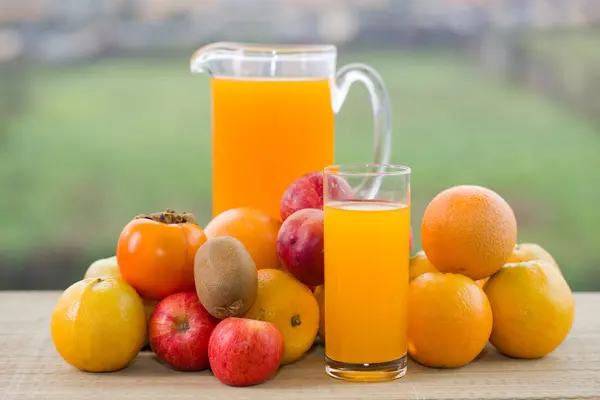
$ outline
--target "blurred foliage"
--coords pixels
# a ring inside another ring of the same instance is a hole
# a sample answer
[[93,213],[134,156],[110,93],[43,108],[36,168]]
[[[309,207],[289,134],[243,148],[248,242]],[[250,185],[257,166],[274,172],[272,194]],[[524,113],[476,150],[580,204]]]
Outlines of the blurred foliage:
[[[210,96],[207,78],[188,73],[188,54],[166,59],[108,59],[84,65],[19,69],[28,104],[8,119],[0,141],[0,209],[5,210],[0,228],[0,288],[63,288],[81,277],[92,260],[113,254],[120,229],[135,215],[171,208],[193,212],[201,224],[207,223],[210,215]],[[597,228],[600,224],[598,173],[600,166],[600,126],[575,109],[510,82],[456,55],[440,52],[402,52],[390,51],[344,51],[339,62],[365,61],[380,71],[388,87],[394,112],[393,162],[412,166],[413,223],[418,251],[420,218],[427,203],[438,191],[457,184],[479,184],[497,191],[514,207],[519,223],[519,241],[540,243],[554,255],[575,290],[600,290],[600,278],[594,271],[600,260],[597,248]],[[337,120],[336,162],[370,162],[372,119],[365,89],[355,87]],[[555,36],[530,39],[532,49],[550,55],[556,46],[556,62],[569,62],[580,55],[588,63],[600,64],[600,51],[595,40],[580,39],[565,55]]]

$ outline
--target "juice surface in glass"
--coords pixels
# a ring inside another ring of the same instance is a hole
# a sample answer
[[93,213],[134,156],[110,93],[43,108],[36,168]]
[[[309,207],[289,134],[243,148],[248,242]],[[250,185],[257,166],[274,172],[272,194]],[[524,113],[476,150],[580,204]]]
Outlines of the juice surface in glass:
[[307,173],[321,170],[334,161],[334,113],[332,107],[330,81],[326,79],[243,79],[211,77],[213,121],[213,216],[229,209],[243,206],[261,209],[279,219],[280,200],[285,190],[295,179]]
[[324,206],[325,295],[326,356],[338,362],[356,364],[381,363],[396,360],[406,355],[408,270],[409,258],[410,207],[399,203],[381,201],[357,200],[345,202],[332,202]]

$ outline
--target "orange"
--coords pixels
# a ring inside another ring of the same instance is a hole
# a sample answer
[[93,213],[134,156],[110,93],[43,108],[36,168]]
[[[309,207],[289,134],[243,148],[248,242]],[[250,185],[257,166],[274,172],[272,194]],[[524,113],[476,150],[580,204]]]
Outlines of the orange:
[[517,239],[517,224],[515,216],[509,204],[495,192],[483,187],[466,185],[451,188],[443,191],[433,198],[427,207],[423,217],[421,234],[423,249],[434,266],[441,272],[459,273],[476,280],[488,277],[495,273],[510,258]]
[[409,282],[412,282],[416,278],[421,275],[428,272],[439,272],[433,265],[429,260],[423,250],[417,252],[414,256],[410,258],[409,269]]
[[228,210],[216,216],[205,228],[205,233],[209,238],[220,236],[230,236],[237,239],[241,242],[251,255],[256,265],[257,269],[269,268],[276,269],[280,268],[280,262],[278,258],[276,244],[278,232],[281,225],[280,221],[272,217],[268,213],[252,208],[243,207]]
[[574,318],[574,301],[570,288],[562,275],[554,265],[546,262],[534,261],[507,264],[487,282],[484,289],[489,299],[493,313],[493,328],[490,341],[502,354],[517,358],[540,358],[551,352],[561,344],[570,331]]
[[321,286],[316,287],[313,293],[319,305],[320,317],[319,329],[318,333],[321,340],[325,343],[325,316],[324,309],[325,311],[324,304],[324,285],[319,285]]
[[487,298],[482,289],[469,278],[458,274],[434,273],[424,273],[409,284],[408,318],[408,352],[415,361],[427,366],[449,368],[460,367],[472,361],[483,349],[488,341],[492,328],[492,311]]
[[134,289],[122,280],[113,278],[91,278],[77,282],[64,291],[58,300],[51,317],[51,336],[57,351],[66,362],[79,369],[92,372],[106,372],[119,370],[127,366],[133,360],[140,350],[146,337],[146,321],[143,303]]
[[[419,276],[425,273],[430,272],[439,272],[435,267],[429,260],[423,250],[421,250],[410,259],[409,270],[409,282],[411,282]],[[475,281],[476,284],[482,289],[487,279],[487,278]]]
[[490,279],[488,278],[490,277],[478,280],[475,281],[475,282],[479,287],[483,289],[485,285],[485,283]]
[[289,364],[299,359],[310,349],[314,342],[319,328],[319,305],[310,289],[298,281],[289,273],[274,269],[263,269],[258,271],[258,286],[256,299],[244,317],[274,323],[284,336],[284,353],[281,364]]

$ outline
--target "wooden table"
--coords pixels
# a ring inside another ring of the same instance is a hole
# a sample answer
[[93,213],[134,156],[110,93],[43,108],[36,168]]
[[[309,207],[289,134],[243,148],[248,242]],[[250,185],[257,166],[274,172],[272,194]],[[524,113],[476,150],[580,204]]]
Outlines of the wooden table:
[[269,399],[411,399],[496,398],[600,398],[600,294],[580,293],[576,295],[576,316],[574,328],[566,341],[552,354],[540,360],[514,360],[501,356],[490,346],[478,359],[463,368],[450,370],[432,369],[410,362],[407,376],[395,382],[365,384],[340,382],[325,376],[323,368],[323,349],[318,345],[303,359],[292,365],[283,367],[273,379],[264,384],[247,388],[235,388],[224,386],[207,371],[196,373],[175,372],[162,365],[148,352],[141,353],[130,367],[119,372],[95,374],[78,371],[64,362],[55,351],[49,333],[49,318],[59,292],[0,292],[0,400],[55,399],[106,399],[110,400],[129,399],[143,400],[148,399]]

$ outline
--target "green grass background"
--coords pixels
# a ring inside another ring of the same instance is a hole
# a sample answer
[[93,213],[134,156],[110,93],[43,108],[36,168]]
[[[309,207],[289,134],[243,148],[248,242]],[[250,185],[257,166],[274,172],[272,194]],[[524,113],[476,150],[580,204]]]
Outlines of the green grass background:
[[[47,268],[48,287],[61,289],[80,277],[93,259],[113,254],[120,229],[136,214],[171,208],[193,212],[202,225],[209,221],[210,209],[210,97],[207,77],[190,75],[186,56],[167,59],[107,60],[83,66],[36,69],[29,72],[29,102],[23,112],[10,119],[8,129],[0,144],[0,209],[5,210],[0,228],[0,251],[5,257],[2,269]],[[426,204],[437,192],[457,184],[479,184],[497,191],[513,206],[519,223],[519,242],[537,242],[554,254],[573,289],[580,290],[600,290],[600,280],[595,268],[599,264],[598,239],[600,192],[600,128],[578,112],[516,86],[453,55],[383,51],[345,53],[338,62],[364,61],[380,71],[387,85],[393,106],[393,162],[412,166],[412,221],[416,236],[416,251],[420,246],[420,221]],[[372,120],[366,89],[356,85],[336,121],[336,162],[371,162]],[[51,262],[60,252],[77,253],[76,263]],[[28,288],[28,281],[5,279],[0,288]],[[547,45],[541,42],[537,50],[546,51]]]

